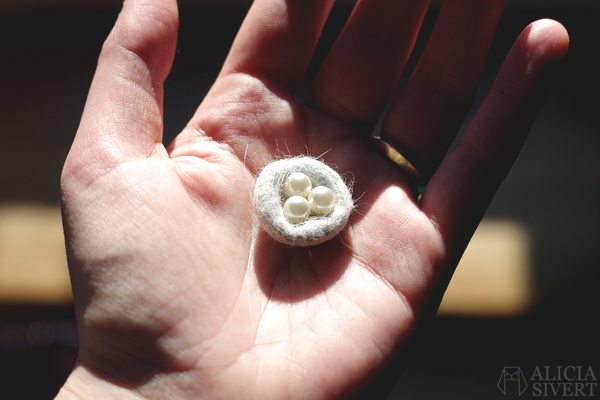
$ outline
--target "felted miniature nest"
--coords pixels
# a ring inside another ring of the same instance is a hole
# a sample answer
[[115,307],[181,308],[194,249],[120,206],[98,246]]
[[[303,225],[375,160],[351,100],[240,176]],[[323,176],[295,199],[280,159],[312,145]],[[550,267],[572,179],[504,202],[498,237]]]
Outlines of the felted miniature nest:
[[[340,175],[330,167],[315,158],[307,157],[282,159],[269,164],[262,170],[256,182],[254,196],[254,207],[260,222],[264,230],[277,241],[292,246],[308,246],[320,244],[331,239],[343,230],[353,210],[354,206],[350,190]],[[288,176],[295,172],[301,172],[309,177],[314,187],[323,186],[330,188],[335,196],[335,208],[331,213],[324,215],[311,215],[306,221],[299,223],[293,223],[287,220],[283,212],[283,205],[286,199],[284,188],[284,183]]]

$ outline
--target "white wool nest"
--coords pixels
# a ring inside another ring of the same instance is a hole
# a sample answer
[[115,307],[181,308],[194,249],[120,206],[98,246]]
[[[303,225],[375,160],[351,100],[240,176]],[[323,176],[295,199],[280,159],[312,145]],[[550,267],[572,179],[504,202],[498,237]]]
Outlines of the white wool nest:
[[[354,208],[354,204],[350,189],[339,174],[321,161],[310,157],[297,157],[295,158],[282,159],[269,164],[262,170],[256,182],[254,196],[254,204],[257,215],[264,230],[277,241],[292,246],[308,246],[320,244],[333,238],[344,228]],[[284,190],[284,183],[288,176],[295,172],[300,172],[310,177],[313,187],[322,186],[330,188],[335,196],[335,208],[331,213],[324,215],[311,215],[306,221],[299,223],[292,223],[284,216],[283,205],[287,197]]]

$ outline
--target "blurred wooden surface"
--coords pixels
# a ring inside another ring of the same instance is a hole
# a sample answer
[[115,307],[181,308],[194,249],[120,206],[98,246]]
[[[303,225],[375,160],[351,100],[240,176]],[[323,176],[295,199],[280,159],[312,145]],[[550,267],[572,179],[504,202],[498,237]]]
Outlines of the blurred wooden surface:
[[[479,227],[461,261],[445,295],[439,311],[440,315],[465,316],[506,317],[520,315],[527,311],[530,303],[529,254],[529,240],[523,228],[515,222],[496,220],[486,220]],[[71,291],[65,253],[60,211],[58,206],[9,204],[0,206],[0,302],[7,303],[48,304],[60,304],[71,301]]]
[[67,266],[60,210],[58,206],[8,204],[0,206],[0,302],[5,303],[54,304],[68,303],[71,299],[71,290]]
[[510,317],[521,316],[530,310],[532,298],[530,252],[531,243],[526,230],[517,222],[505,220],[484,220],[477,230],[465,252],[455,272],[438,311],[438,315],[449,316],[496,317]]

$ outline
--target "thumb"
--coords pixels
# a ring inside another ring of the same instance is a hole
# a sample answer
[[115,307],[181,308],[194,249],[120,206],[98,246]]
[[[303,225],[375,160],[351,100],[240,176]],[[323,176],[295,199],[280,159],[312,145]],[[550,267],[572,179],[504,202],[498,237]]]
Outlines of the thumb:
[[162,147],[162,107],[163,83],[171,67],[175,52],[178,26],[178,14],[176,0],[126,0],[124,6],[112,31],[104,44],[79,129],[65,165],[65,171],[86,181],[90,181],[121,164],[129,161],[152,156]]

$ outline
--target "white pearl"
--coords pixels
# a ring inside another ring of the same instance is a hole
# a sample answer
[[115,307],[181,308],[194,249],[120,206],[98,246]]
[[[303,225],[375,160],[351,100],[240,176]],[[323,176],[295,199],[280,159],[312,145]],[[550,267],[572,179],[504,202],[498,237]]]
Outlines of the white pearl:
[[303,197],[299,196],[293,196],[288,198],[284,204],[283,209],[284,216],[292,223],[298,223],[307,220],[310,214],[311,209],[308,200]]
[[284,184],[284,188],[285,192],[289,197],[294,196],[301,196],[305,198],[307,197],[312,188],[312,184],[308,176],[300,172],[296,172],[291,174],[286,180]]
[[308,196],[308,200],[312,211],[317,214],[327,214],[333,211],[335,207],[335,196],[332,190],[323,186],[319,186],[311,190]]

